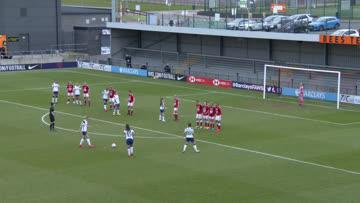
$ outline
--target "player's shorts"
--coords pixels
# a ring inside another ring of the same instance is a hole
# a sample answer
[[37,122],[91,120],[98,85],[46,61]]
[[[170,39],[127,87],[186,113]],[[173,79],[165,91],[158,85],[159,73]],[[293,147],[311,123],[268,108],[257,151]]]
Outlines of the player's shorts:
[[173,111],[174,109],[174,113],[177,112],[178,112],[178,108],[174,107]]
[[75,97],[80,97],[80,93],[78,94],[75,93]]
[[215,121],[215,116],[210,116],[210,121]]
[[185,138],[186,142],[188,143],[192,143],[192,145],[195,141],[194,138]]
[[120,108],[120,104],[114,104],[115,108],[118,109]]
[[69,97],[74,96],[74,93],[72,92],[68,92],[67,95]]
[[134,102],[128,102],[128,107],[133,107],[134,106]]
[[160,108],[160,113],[164,113],[165,109]]
[[209,116],[207,115],[203,115],[203,119],[205,120],[209,120]]
[[216,121],[221,121],[222,117],[221,119],[221,115],[217,115],[215,118]]
[[103,103],[106,104],[108,103],[108,99],[103,99]]
[[109,101],[112,103],[114,103],[115,98],[114,100],[114,98],[110,98]]
[[82,135],[84,138],[88,138],[87,133],[86,131],[82,131]]
[[128,146],[132,146],[134,142],[134,140],[132,139],[126,139],[126,143]]
[[204,117],[203,116],[202,114],[196,114],[196,119],[200,120]]
[[89,98],[89,93],[85,93],[82,95],[86,98]]
[[53,96],[56,97],[58,97],[58,92],[53,92]]
[[48,117],[50,118],[50,122],[55,122],[55,117],[51,115]]

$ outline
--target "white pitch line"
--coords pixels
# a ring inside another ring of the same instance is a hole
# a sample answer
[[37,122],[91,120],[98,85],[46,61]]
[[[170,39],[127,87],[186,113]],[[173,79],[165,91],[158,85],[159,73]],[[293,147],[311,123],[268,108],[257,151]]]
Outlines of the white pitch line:
[[[251,153],[261,155],[265,157],[269,157],[277,159],[284,160],[301,164],[314,166],[344,173],[356,175],[360,175],[360,172],[350,170],[316,163],[312,162],[304,161],[288,157],[272,154],[241,147],[239,147],[212,142],[206,140],[198,139],[196,140],[199,142],[205,143],[209,144],[229,149]],[[182,138],[184,137],[174,134],[145,128],[134,126],[133,125],[134,128],[150,132],[166,135],[174,136],[175,137]],[[8,101],[4,100],[0,100],[0,102],[20,106],[41,110],[43,111],[48,109],[39,107]],[[123,126],[125,125],[123,123],[119,123],[103,120],[102,119],[90,118],[91,119],[106,123]],[[57,113],[60,113],[77,117],[84,117],[80,115],[63,112],[57,111]]]
[[[151,139],[177,139],[179,138],[171,137],[163,137],[145,136],[137,136],[134,138]],[[104,136],[117,137],[121,137],[120,135],[104,133],[93,132],[89,132],[87,133],[97,135]],[[79,133],[81,132],[78,130],[76,130],[57,126],[54,128],[59,129],[65,131]],[[50,113],[45,113],[41,118],[42,123],[48,126],[50,125],[46,120],[45,122],[45,117]]]
[[[126,80],[134,82],[149,84],[152,84],[162,86],[171,86],[179,88],[203,91],[210,93],[215,93],[229,95],[241,97],[246,98],[253,98],[258,100],[261,98],[257,96],[246,95],[228,92],[221,91],[217,90],[206,90],[198,88],[185,86],[180,86],[175,84],[161,83],[150,81],[139,80],[133,79],[126,79],[122,78],[122,80]],[[87,73],[76,71],[64,70],[64,72],[69,72],[99,77],[108,78],[119,78],[118,76],[110,75],[101,75],[97,74]],[[321,108],[332,109],[336,110],[334,109],[336,108],[325,105],[308,103],[305,105],[310,106],[318,107]],[[295,102],[277,99],[273,99],[269,98],[266,100],[273,101],[291,104],[298,104]],[[357,110],[345,109],[340,108],[339,110],[344,111],[359,113],[360,113],[360,111]]]

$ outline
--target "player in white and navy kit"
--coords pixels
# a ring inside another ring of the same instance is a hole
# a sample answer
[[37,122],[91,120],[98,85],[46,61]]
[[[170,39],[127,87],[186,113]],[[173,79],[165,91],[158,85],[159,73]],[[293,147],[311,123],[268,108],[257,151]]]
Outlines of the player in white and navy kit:
[[160,110],[159,121],[165,122],[165,102],[164,98],[161,98],[160,101]]
[[53,97],[52,98],[52,103],[56,104],[58,101],[59,90],[60,86],[58,82],[57,81],[53,81],[55,82],[52,84]]
[[120,115],[120,99],[118,94],[115,94],[114,97],[114,108],[113,115]]
[[75,84],[74,89],[75,98],[75,102],[76,104],[80,104],[81,105],[80,95],[81,93],[81,88],[79,84]]
[[91,144],[90,139],[87,134],[88,128],[88,124],[87,117],[85,117],[82,121],[80,125],[81,134],[81,138],[79,147],[82,148],[83,146],[83,142],[86,140],[87,143],[89,148],[95,147]]
[[198,153],[201,151],[199,149],[198,151],[196,144],[195,145],[194,135],[194,131],[192,127],[191,128],[191,123],[189,123],[187,129],[186,127],[184,131],[185,137],[185,143],[183,147],[183,152],[182,150],[183,154],[186,150],[187,146],[187,144],[192,144],[193,146],[194,151]]
[[109,98],[109,91],[107,87],[106,89],[102,91],[102,96],[104,108],[104,111],[107,112],[107,105]]
[[133,148],[134,141],[134,137],[135,133],[133,129],[130,128],[129,124],[126,124],[125,128],[124,133],[125,138],[127,147],[128,147],[127,152],[128,150],[128,156],[131,157],[134,155],[134,146]]

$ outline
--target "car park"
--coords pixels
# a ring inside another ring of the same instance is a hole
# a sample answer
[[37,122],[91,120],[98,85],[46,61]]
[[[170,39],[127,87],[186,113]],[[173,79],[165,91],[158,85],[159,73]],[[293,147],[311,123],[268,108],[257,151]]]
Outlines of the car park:
[[338,29],[340,26],[340,21],[337,17],[333,16],[323,16],[325,17],[321,17],[309,24],[309,29],[315,31],[321,31],[331,29]]

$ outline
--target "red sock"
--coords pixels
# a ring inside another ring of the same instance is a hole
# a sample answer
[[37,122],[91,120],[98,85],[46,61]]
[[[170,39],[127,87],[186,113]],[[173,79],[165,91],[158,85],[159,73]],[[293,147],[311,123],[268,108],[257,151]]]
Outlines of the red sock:
[[130,115],[130,111],[129,109],[127,115]]

